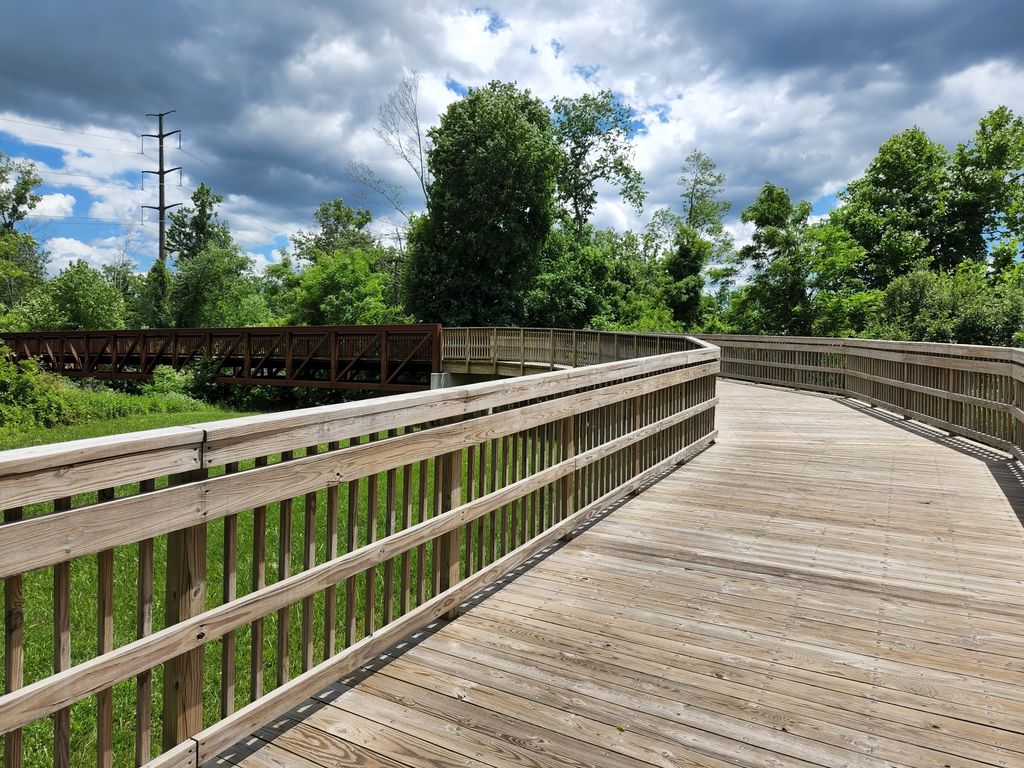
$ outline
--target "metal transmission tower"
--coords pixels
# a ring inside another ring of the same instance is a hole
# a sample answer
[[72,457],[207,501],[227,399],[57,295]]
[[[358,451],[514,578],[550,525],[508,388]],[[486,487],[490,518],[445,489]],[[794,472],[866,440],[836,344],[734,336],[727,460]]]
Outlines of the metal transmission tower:
[[181,170],[181,167],[165,168],[164,139],[177,133],[180,147],[180,130],[164,132],[164,117],[175,112],[175,110],[160,113],[148,113],[146,117],[154,117],[158,119],[158,134],[142,134],[143,142],[145,137],[157,138],[159,143],[159,171],[145,170],[143,174],[147,173],[157,175],[159,179],[159,202],[157,206],[145,205],[141,208],[157,210],[159,214],[159,259],[166,264],[166,211],[182,204],[177,202],[168,206],[165,202],[165,176],[169,173]]

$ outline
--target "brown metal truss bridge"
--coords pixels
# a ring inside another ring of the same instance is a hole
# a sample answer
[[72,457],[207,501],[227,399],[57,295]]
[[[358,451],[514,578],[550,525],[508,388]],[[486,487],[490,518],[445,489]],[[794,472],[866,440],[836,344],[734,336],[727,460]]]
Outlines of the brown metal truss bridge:
[[14,333],[0,334],[0,342],[9,347],[9,357],[17,361],[36,357],[44,369],[66,376],[121,380],[143,380],[151,378],[155,367],[165,365],[178,370],[202,358],[210,361],[212,376],[217,383],[406,392],[429,388],[430,374],[441,370],[441,326],[436,324],[411,325],[151,329]]

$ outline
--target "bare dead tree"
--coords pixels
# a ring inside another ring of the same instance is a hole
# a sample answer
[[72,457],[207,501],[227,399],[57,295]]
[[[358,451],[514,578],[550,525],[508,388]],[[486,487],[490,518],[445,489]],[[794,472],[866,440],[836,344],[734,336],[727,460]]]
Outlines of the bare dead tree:
[[425,200],[429,199],[428,187],[430,182],[426,159],[429,148],[429,140],[423,133],[418,112],[418,90],[420,74],[414,70],[403,77],[396,89],[390,93],[378,110],[378,125],[375,130],[377,134],[399,158],[406,162],[417,176]]
[[346,175],[352,181],[365,187],[384,198],[395,210],[407,220],[409,221],[410,215],[405,208],[403,197],[403,190],[400,186],[389,183],[376,174],[371,166],[363,161],[351,161],[347,167]]

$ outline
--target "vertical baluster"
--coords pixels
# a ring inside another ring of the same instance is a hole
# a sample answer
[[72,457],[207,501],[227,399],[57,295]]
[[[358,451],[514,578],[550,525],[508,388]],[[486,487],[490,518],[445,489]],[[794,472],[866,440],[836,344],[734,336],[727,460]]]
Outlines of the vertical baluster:
[[[412,485],[413,465],[408,464],[403,467],[402,474],[402,530],[410,528],[412,524]],[[411,594],[411,556],[409,550],[404,550],[401,556],[401,583],[400,614],[403,615],[410,610]]]
[[[278,581],[282,580],[291,575],[292,531],[292,498],[279,501],[278,560]],[[287,605],[277,610],[277,686],[284,685],[290,678],[290,628],[291,606]],[[293,459],[293,451],[282,452],[281,461],[286,462]],[[288,349],[290,354],[291,346],[289,341]]]
[[[111,548],[97,553],[97,656],[101,656],[113,650],[114,574],[114,553]],[[108,688],[97,692],[97,768],[111,768],[113,760],[113,688]],[[116,496],[113,488],[99,490],[98,502],[110,501]]]
[[[360,483],[359,479],[348,480],[347,505],[347,552],[353,552],[358,546],[359,517],[360,513],[359,487]],[[351,646],[356,641],[357,575],[351,575],[346,579],[345,592],[345,647]],[[350,446],[356,446],[360,444],[360,438],[356,437],[350,440]]]
[[[468,578],[474,571],[473,565],[475,530],[474,521],[466,525],[466,529],[464,549],[465,553],[463,568],[463,577]],[[474,497],[477,455],[477,445],[472,445],[467,448],[467,482],[466,487],[467,501],[471,501]]]
[[[335,484],[328,487],[326,494],[326,558],[329,562],[338,556],[338,524],[340,499],[339,486]],[[325,589],[324,640],[324,659],[330,658],[335,654],[337,643],[337,587],[333,585]],[[338,451],[341,442],[335,441],[328,444],[328,451]]]
[[[223,547],[223,566],[222,583],[223,603],[230,603],[237,598],[237,565],[238,555],[237,532],[237,514],[232,514],[224,518]],[[234,631],[229,631],[221,638],[221,685],[220,718],[225,718],[234,711],[235,683],[236,635]],[[225,474],[232,474],[238,472],[238,462],[233,462],[226,465]]]
[[[138,542],[138,606],[136,630],[137,637],[141,639],[153,633],[154,551],[154,540],[150,538]],[[151,733],[152,723],[152,669],[139,673],[136,679],[136,706],[135,762],[138,767],[150,760],[152,749]],[[155,481],[151,479],[140,482],[140,494],[152,492],[155,488]]]
[[[24,624],[23,601],[23,578],[21,574],[8,576],[4,582],[4,645],[5,693],[10,693],[21,688],[24,683]],[[21,768],[23,764],[23,734],[20,728],[7,732],[4,737],[4,768]],[[23,519],[23,508],[12,508],[4,511],[3,518],[5,523],[12,523]]]
[[[67,561],[54,565],[54,673],[61,672],[71,667],[70,609],[71,595],[71,562]],[[54,768],[70,768],[70,706],[54,713]],[[54,512],[71,510],[71,497],[65,497],[54,501]]]
[[[267,506],[260,506],[253,509],[253,549],[252,572],[252,591],[257,591],[266,586],[266,546]],[[264,683],[264,651],[265,621],[262,616],[252,621],[251,630],[250,680],[250,700],[254,701],[263,695]],[[268,463],[267,456],[257,457],[255,464],[256,468],[265,467]]]
[[[365,585],[364,628],[364,635],[368,636],[374,634],[376,628],[377,568],[376,565],[364,571]],[[366,479],[367,487],[366,522],[366,540],[367,544],[377,541],[378,515],[378,474],[372,474]],[[369,436],[369,442],[377,442],[378,434],[374,433]]]
[[[487,452],[489,441],[485,441],[479,445],[478,460],[478,468],[476,480],[476,494],[471,494],[474,499],[484,496],[486,492]],[[484,538],[485,518],[482,514],[475,522],[476,534],[475,538],[476,544],[475,562],[477,570],[482,569],[484,565],[485,542]],[[468,482],[473,483],[472,478]]]
[[[397,490],[396,486],[397,476],[395,468],[387,471],[386,476],[385,523],[385,537],[391,537],[396,532]],[[383,608],[383,625],[390,624],[394,617],[394,558],[389,558],[384,565]],[[398,433],[396,429],[389,429],[388,438],[396,437]]]
[[[417,505],[417,523],[423,522],[427,516],[428,478],[428,460],[419,461]],[[426,598],[426,575],[425,571],[426,545],[420,543],[417,553],[417,605],[423,604]]]
[[[303,568],[307,571],[315,565],[316,551],[317,519],[318,492],[314,491],[305,495],[303,542],[304,546]],[[310,595],[303,599],[301,620],[302,664],[303,673],[313,667],[313,654],[314,596]],[[306,448],[306,457],[317,455],[319,448],[316,444]]]

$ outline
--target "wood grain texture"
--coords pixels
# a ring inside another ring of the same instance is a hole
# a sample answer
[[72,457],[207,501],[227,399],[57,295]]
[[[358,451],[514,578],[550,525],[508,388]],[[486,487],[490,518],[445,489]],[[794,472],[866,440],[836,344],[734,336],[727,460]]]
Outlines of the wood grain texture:
[[[414,637],[373,674],[335,685],[294,710],[278,731],[261,731],[260,749],[273,746],[326,767],[368,748],[386,764],[520,766],[856,766],[860,768],[1024,765],[1024,525],[1024,486],[1017,466],[990,449],[846,401],[730,382],[719,382],[718,443],[684,469],[657,482],[452,621]],[[575,448],[585,453],[607,423],[573,424]],[[663,419],[668,403],[655,397],[631,417],[644,422]],[[630,472],[638,454],[631,450],[621,454]],[[592,498],[600,494],[600,479],[590,476]]]

